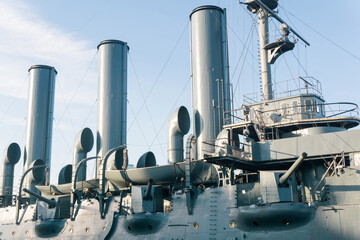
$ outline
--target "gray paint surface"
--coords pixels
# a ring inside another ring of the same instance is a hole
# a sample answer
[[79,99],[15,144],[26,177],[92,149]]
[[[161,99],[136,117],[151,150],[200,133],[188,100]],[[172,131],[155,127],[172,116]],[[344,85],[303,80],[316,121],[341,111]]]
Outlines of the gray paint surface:
[[[111,149],[121,145],[126,144],[127,108],[127,60],[128,44],[117,40],[107,40],[100,43],[98,47],[99,51],[99,68],[98,91],[98,99],[97,148],[97,156],[102,157]],[[97,162],[97,169],[99,172],[100,166],[100,159]]]
[[225,18],[223,9],[212,6],[206,6],[195,9],[190,16],[191,69],[192,77],[192,96],[193,114],[194,130],[197,141],[197,159],[202,159],[204,154],[213,152],[214,147],[210,145],[204,145],[202,142],[215,139],[218,134],[221,130],[224,123],[223,115],[224,111],[230,109],[230,102],[228,97],[230,92],[226,73],[227,51],[226,45]]
[[[24,172],[30,167],[31,163],[37,159],[43,160],[50,170],[51,168],[51,163],[50,159],[51,153],[52,133],[53,119],[55,87],[55,78],[57,73],[55,68],[42,65],[34,65],[29,69],[30,79],[26,128],[25,146],[24,153]],[[25,181],[25,187],[33,191],[36,190],[32,181],[28,176]],[[47,178],[36,184],[41,184],[48,183],[50,179],[50,173],[48,173]]]

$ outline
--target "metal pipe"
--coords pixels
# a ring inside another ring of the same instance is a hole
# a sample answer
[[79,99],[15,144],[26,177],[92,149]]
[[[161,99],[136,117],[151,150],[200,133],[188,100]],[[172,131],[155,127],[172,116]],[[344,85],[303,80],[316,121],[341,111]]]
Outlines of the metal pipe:
[[151,200],[151,192],[153,183],[153,179],[149,179],[147,187],[145,191],[143,199],[146,200]]
[[24,192],[29,194],[34,197],[48,204],[49,206],[49,208],[53,208],[56,207],[57,203],[55,200],[52,200],[44,197],[39,194],[36,193],[26,188],[23,188],[23,190]]
[[58,184],[64,184],[71,183],[72,175],[73,165],[69,164],[67,165],[65,165],[61,170],[58,177]]
[[[94,143],[94,139],[92,131],[88,128],[83,128],[77,135],[75,139],[74,147],[73,160],[73,171],[75,171],[75,168],[79,162],[87,157],[87,153],[91,151],[93,147]],[[78,174],[76,181],[82,181],[86,180],[86,163],[85,163],[80,166]]]
[[[231,83],[229,71],[230,67],[229,62],[228,45],[228,41],[227,22],[227,12],[225,8],[224,11],[224,35],[225,43],[224,41],[225,49],[224,54],[225,54],[224,58],[225,60],[225,77],[223,83],[223,90],[224,96],[223,103],[224,103],[223,107],[224,107],[223,111],[225,112],[229,112],[233,109],[231,103],[231,98],[230,91]],[[224,119],[224,124],[231,124],[231,118],[229,119],[228,120],[225,116]]]
[[11,204],[13,192],[13,187],[14,169],[15,165],[19,160],[21,155],[21,151],[19,145],[16,143],[12,143],[5,149],[4,154],[2,169],[2,174],[0,180],[0,195],[3,199],[3,206],[7,206]]
[[139,158],[136,168],[142,168],[156,166],[156,159],[154,154],[152,154],[154,153],[150,151],[145,153]]
[[[24,156],[24,165],[23,172],[25,172],[36,159],[42,159],[49,168],[50,170],[51,164],[50,160],[51,152],[52,133],[53,119],[55,79],[57,73],[54,67],[42,65],[35,65],[29,68],[30,80],[27,115],[26,134]],[[27,176],[24,186],[34,192],[38,191],[35,187],[35,183]],[[37,184],[42,184],[49,183],[50,179],[50,174],[48,174]]]
[[[44,161],[40,159],[36,159],[38,160],[33,161],[27,170],[25,170],[22,176],[21,175],[19,186],[18,193],[16,201],[16,212],[15,216],[16,224],[20,224],[19,217],[20,205],[24,203],[23,201],[22,194],[23,185],[26,177],[27,177],[29,172],[33,173],[30,176],[30,181],[34,181],[36,177],[36,175],[39,179],[39,180],[44,178],[44,172],[40,170],[47,167],[48,166],[44,165]],[[24,208],[25,212],[26,208]]]
[[190,128],[190,117],[186,107],[182,106],[173,111],[168,121],[168,162],[173,163],[182,162],[184,159],[184,153],[183,138],[185,134],[187,134]]
[[[224,121],[224,116],[223,111],[230,110],[229,91],[229,83],[227,73],[227,61],[226,24],[224,10],[215,6],[204,6],[194,9],[190,16],[190,32],[192,91],[192,101],[194,120],[194,134],[197,140],[197,155],[196,159],[202,159],[205,153],[210,153],[214,151],[213,145],[206,145],[202,143],[211,139],[215,139],[223,125]],[[217,79],[225,81],[225,85],[220,93],[217,92]],[[219,111],[214,111],[213,106],[222,106]]]
[[97,162],[97,177],[99,177],[101,161],[109,150],[122,145],[126,145],[127,105],[127,56],[129,48],[126,42],[115,40],[107,40],[102,42],[98,45],[99,55],[99,68],[98,91],[98,109],[97,144],[97,155],[99,158]]
[[279,181],[279,185],[281,185],[285,184],[293,172],[296,171],[296,170],[307,156],[307,153],[303,152],[301,156],[297,159],[287,171],[285,174],[280,177]]

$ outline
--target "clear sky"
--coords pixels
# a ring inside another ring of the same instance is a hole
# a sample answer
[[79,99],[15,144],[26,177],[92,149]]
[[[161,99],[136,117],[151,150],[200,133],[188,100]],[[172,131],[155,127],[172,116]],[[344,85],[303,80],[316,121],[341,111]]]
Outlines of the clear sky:
[[[251,34],[252,20],[247,10],[236,1],[164,1],[119,1],[113,0],[97,1],[81,0],[75,1],[65,0],[61,1],[45,0],[22,1],[2,0],[0,6],[0,149],[5,149],[10,142],[17,142],[24,149],[28,86],[28,70],[31,65],[42,64],[53,66],[57,69],[52,156],[51,183],[57,183],[57,176],[62,166],[72,163],[73,142],[76,134],[84,127],[90,127],[95,134],[96,130],[98,56],[96,47],[102,40],[115,39],[127,42],[130,47],[128,67],[128,144],[130,163],[136,164],[138,158],[148,150],[154,151],[158,164],[165,164],[167,160],[167,119],[174,109],[184,104],[191,113],[190,85],[189,15],[195,7],[209,4],[227,8],[231,81],[237,86],[234,96],[235,107],[240,108],[243,94],[258,91],[260,85],[257,58],[257,41],[255,34]],[[329,102],[346,101],[360,103],[358,70],[360,69],[360,61],[325,39],[324,36],[359,58],[360,20],[358,13],[360,1],[356,0],[339,1],[331,0],[304,0],[292,1],[280,0],[279,15],[300,33],[312,46],[306,47],[300,40],[293,53],[287,53],[276,66],[275,82],[299,76],[313,76],[322,82],[324,98]],[[23,154],[16,168],[14,181],[17,185],[22,171]],[[245,62],[242,54],[246,41],[248,50]],[[271,22],[272,33],[280,24]],[[91,164],[88,169],[92,177],[94,168]],[[95,156],[95,148],[89,155]],[[312,27],[316,32],[306,26],[303,22]]]

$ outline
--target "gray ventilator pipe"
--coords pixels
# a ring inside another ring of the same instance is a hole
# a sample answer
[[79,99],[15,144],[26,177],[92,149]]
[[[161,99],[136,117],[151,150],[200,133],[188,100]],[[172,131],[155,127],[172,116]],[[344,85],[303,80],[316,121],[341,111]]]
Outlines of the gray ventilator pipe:
[[107,40],[102,42],[98,45],[99,55],[99,67],[98,90],[98,113],[97,117],[98,121],[97,126],[97,155],[99,158],[97,161],[97,176],[99,177],[100,166],[102,159],[109,150],[122,145],[126,145],[127,111],[127,56],[129,48],[127,43],[117,40]]
[[73,166],[70,164],[66,165],[61,169],[61,170],[58,177],[58,184],[64,184],[71,183],[72,179],[72,171]]
[[2,169],[2,174],[0,180],[0,197],[4,198],[3,199],[3,203],[2,201],[3,206],[7,206],[11,204],[13,192],[13,184],[14,172],[15,164],[19,161],[21,154],[21,150],[18,144],[16,143],[12,143],[5,149],[4,154]]
[[184,135],[187,134],[190,128],[190,117],[186,107],[182,106],[173,111],[168,121],[168,162],[173,163],[184,162]]
[[156,159],[154,153],[150,151],[149,151],[145,153],[139,158],[136,168],[142,168],[156,166]]
[[227,56],[228,58],[227,48],[226,17],[223,9],[215,6],[204,6],[194,9],[190,16],[190,27],[191,65],[192,87],[192,97],[194,134],[197,140],[197,159],[203,159],[204,154],[214,153],[214,141],[210,144],[203,144],[205,142],[214,140],[221,130],[223,125],[225,124],[224,113],[231,110],[230,97],[230,87],[228,70],[227,65]]
[[[24,157],[24,167],[23,172],[30,168],[32,162],[38,159],[42,159],[50,170],[51,166],[50,156],[51,157],[52,134],[55,86],[55,78],[57,73],[54,67],[42,65],[35,65],[29,68],[30,79],[27,116],[26,131]],[[50,180],[50,174],[49,172],[45,175],[44,169],[42,169],[42,176],[35,177],[42,180],[36,183],[27,175],[24,181],[24,187],[34,192],[39,192],[35,187],[35,184],[49,184]]]
[[279,181],[279,185],[281,185],[285,184],[293,172],[296,171],[296,170],[307,156],[307,153],[303,152],[301,156],[297,159],[287,171],[285,174],[280,177]]
[[[79,162],[87,157],[87,153],[91,151],[93,147],[94,143],[94,139],[93,134],[90,128],[83,128],[77,135],[74,142],[73,163],[72,168],[73,166],[73,171],[74,173],[76,167]],[[75,181],[82,181],[86,180],[86,171],[87,167],[85,162],[80,167],[78,171],[77,180]]]

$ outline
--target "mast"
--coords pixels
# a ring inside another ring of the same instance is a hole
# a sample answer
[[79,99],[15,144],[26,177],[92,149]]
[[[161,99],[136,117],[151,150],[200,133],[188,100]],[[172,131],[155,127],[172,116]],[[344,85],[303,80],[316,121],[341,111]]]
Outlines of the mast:
[[268,50],[265,49],[265,47],[269,42],[269,33],[268,18],[268,14],[264,9],[260,8],[257,12],[258,18],[258,26],[259,32],[258,30],[259,38],[259,49],[260,63],[261,79],[262,99],[263,101],[267,101],[273,99],[272,83],[271,74],[271,67],[269,62],[268,61]]
[[[243,3],[246,4],[249,11],[257,14],[258,18],[259,52],[260,61],[261,81],[261,89],[262,101],[266,101],[274,99],[273,90],[273,86],[271,76],[271,64],[273,64],[279,56],[286,52],[291,50],[294,48],[295,42],[289,41],[288,36],[290,32],[291,32],[302,40],[305,44],[309,45],[309,43],[300,35],[295,31],[283,20],[273,11],[278,5],[278,0],[247,0]],[[282,36],[280,39],[276,39],[275,42],[269,42],[269,27],[268,20],[269,16],[271,16],[278,20],[281,24],[280,28]]]

